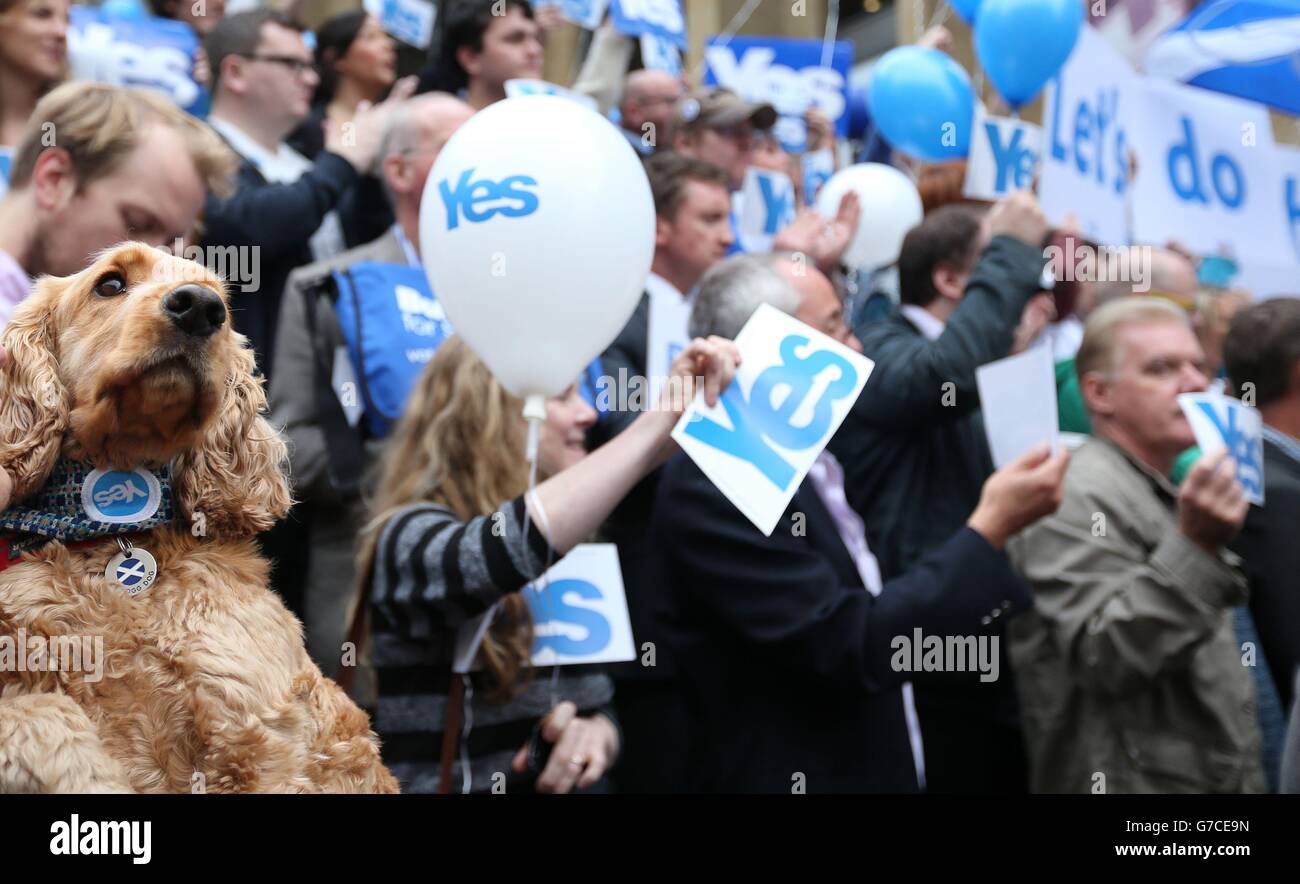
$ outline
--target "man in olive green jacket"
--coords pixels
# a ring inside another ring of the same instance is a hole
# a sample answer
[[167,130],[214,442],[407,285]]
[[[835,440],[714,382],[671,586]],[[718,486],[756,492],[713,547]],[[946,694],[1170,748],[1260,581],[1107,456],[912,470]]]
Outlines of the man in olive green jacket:
[[1008,625],[1031,767],[1031,788],[1037,792],[1251,792],[1264,790],[1253,681],[1233,632],[1232,609],[1246,599],[1246,581],[1235,557],[1223,548],[1239,530],[1248,508],[1232,464],[1222,451],[1202,456],[1179,491],[1166,479],[1178,453],[1195,442],[1176,396],[1205,389],[1204,355],[1184,313],[1166,302],[1152,298],[1124,298],[1100,308],[1088,321],[1076,366],[1096,437],[1077,450],[1066,477],[1063,506],[1012,541],[1012,560],[1034,589],[1034,607]]

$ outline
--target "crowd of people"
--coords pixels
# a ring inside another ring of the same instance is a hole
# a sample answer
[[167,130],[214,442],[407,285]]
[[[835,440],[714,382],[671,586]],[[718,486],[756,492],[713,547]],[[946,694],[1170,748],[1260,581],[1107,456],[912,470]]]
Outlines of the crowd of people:
[[[764,252],[745,252],[736,236],[736,197],[751,166],[787,172],[801,189],[800,164],[773,135],[775,108],[629,63],[601,33],[576,83],[602,102],[644,164],[655,211],[653,262],[634,314],[585,377],[549,401],[530,477],[521,404],[454,333],[438,345],[398,413],[379,423],[346,340],[338,278],[373,264],[422,270],[419,219],[431,168],[458,128],[506,95],[506,81],[540,77],[547,29],[526,0],[442,2],[431,61],[417,76],[398,78],[395,44],[372,15],[348,12],[317,28],[311,49],[297,20],[266,8],[226,15],[219,1],[190,23],[201,36],[211,112],[201,122],[153,91],[65,79],[68,0],[0,0],[0,147],[9,163],[0,206],[0,327],[39,276],[77,274],[100,250],[129,239],[168,249],[192,245],[252,273],[227,273],[231,322],[252,348],[269,393],[270,421],[288,440],[294,512],[259,540],[274,564],[273,587],[303,623],[309,654],[371,714],[385,762],[407,791],[680,792],[1300,792],[1300,537],[1300,297],[1259,300],[1205,282],[1196,257],[1169,243],[1128,246],[1149,271],[1150,292],[1102,275],[1065,284],[1045,274],[1045,248],[1059,236],[1097,250],[1024,190],[991,205],[964,199],[949,167],[913,168],[927,210],[886,272],[863,274],[843,261],[865,208],[849,193],[829,216],[803,207]],[[658,388],[645,409],[613,407],[594,396],[590,377],[675,379],[715,403],[742,359],[733,341],[760,305],[772,306],[873,360],[871,379],[770,535],[760,532],[669,437],[684,404]],[[598,538],[617,546],[637,655],[623,664],[534,667],[534,623],[521,591],[574,546]],[[1065,447],[1041,446],[995,471],[976,389],[979,367],[1033,347],[1052,348]],[[1200,452],[1177,396],[1213,388],[1248,397],[1264,419],[1265,506],[1250,506],[1224,451]],[[916,634],[992,642],[991,671],[919,671],[898,665],[896,637]],[[456,672],[457,635],[487,611],[473,672]],[[810,151],[835,141],[828,122],[808,113]],[[184,20],[186,3],[161,3],[155,11]],[[0,471],[0,510],[9,504],[9,479]],[[435,291],[418,309],[438,321]]]

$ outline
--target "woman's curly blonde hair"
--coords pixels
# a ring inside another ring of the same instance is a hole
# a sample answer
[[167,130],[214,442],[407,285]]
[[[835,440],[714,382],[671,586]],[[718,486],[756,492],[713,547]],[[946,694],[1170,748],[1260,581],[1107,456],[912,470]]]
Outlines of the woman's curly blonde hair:
[[[502,388],[483,361],[457,336],[443,343],[420,377],[385,451],[377,493],[368,508],[369,518],[363,532],[359,559],[360,593],[369,594],[369,577],[379,535],[389,518],[402,506],[425,501],[444,505],[463,521],[490,514],[528,489],[528,466],[523,456],[526,427],[522,414],[522,401]],[[507,594],[482,642],[478,656],[491,677],[497,699],[508,698],[524,684],[529,668],[534,629],[527,604],[520,593]]]

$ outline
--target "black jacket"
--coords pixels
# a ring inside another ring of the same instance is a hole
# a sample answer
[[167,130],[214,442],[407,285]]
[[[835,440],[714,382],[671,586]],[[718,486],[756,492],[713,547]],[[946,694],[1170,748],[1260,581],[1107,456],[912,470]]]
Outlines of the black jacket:
[[[1025,303],[1041,288],[1042,252],[1018,240],[999,235],[981,255],[963,296],[937,341],[930,341],[900,313],[867,326],[859,338],[875,367],[863,391],[829,446],[844,467],[847,498],[864,519],[869,543],[886,580],[907,572],[926,554],[944,544],[970,518],[993,466],[979,409],[975,372],[979,366],[1008,355]],[[928,673],[916,680],[917,707],[926,744],[928,787],[939,792],[1023,792],[1027,787],[1025,756],[1019,728],[1019,714],[1005,643],[1001,641],[1003,677],[989,684],[968,673]]]
[[1272,673],[1284,711],[1291,707],[1297,670],[1300,666],[1300,464],[1267,438],[1264,443],[1265,507],[1251,506],[1244,527],[1232,547],[1243,557],[1250,586],[1250,609],[1263,646],[1262,651]]
[[[649,537],[649,526],[661,470],[655,470],[640,481],[615,509],[602,528],[603,539],[617,544],[634,638],[639,649],[645,641],[660,646],[660,623],[666,615],[667,594],[654,577],[650,561],[658,555]],[[634,409],[619,410],[618,389],[635,377],[645,378],[647,370],[649,296],[644,292],[634,312],[616,339],[601,356],[602,372],[612,380],[610,409],[588,434],[590,448],[598,447],[626,429],[640,414]],[[619,679],[664,680],[673,674],[671,663],[657,654],[655,667],[643,667],[636,661],[610,667]],[[643,388],[643,396],[649,397],[648,385]]]
[[[692,787],[708,792],[790,792],[800,773],[807,792],[915,792],[917,784],[903,708],[901,685],[910,676],[891,667],[892,639],[920,627],[926,635],[982,635],[990,630],[980,622],[996,608],[1007,615],[1028,607],[1029,591],[1011,570],[1007,557],[970,528],[962,528],[937,553],[905,575],[886,583],[879,598],[865,590],[854,563],[812,484],[806,479],[770,538],[765,536],[725,498],[690,459],[682,454],[664,467],[651,531],[674,599],[671,647],[683,679],[693,717]],[[804,514],[803,533],[793,531],[795,512]]]
[[329,211],[337,207],[344,193],[358,180],[352,164],[336,154],[322,151],[309,171],[292,184],[269,184],[253,163],[245,159],[240,166],[235,194],[223,200],[209,196],[204,211],[203,246],[212,247],[257,248],[258,285],[243,290],[233,285],[231,293],[232,321],[234,328],[249,338],[255,349],[260,370],[269,378],[272,374],[273,350],[283,290],[290,271],[313,262],[309,241]]
[[901,573],[963,525],[978,502],[983,483],[994,470],[979,410],[975,371],[980,366],[1008,355],[1024,305],[1040,288],[1043,259],[1040,251],[1012,238],[999,236],[986,248],[970,278],[966,292],[937,341],[930,342],[899,312],[865,327],[859,336],[866,356],[876,363],[863,392],[829,446],[844,467],[847,497],[866,522],[869,544],[886,578]]

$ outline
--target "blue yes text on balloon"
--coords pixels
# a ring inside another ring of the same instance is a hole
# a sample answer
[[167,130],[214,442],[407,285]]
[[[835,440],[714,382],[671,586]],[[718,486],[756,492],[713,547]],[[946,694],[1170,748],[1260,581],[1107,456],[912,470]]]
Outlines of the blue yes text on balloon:
[[495,181],[485,178],[473,181],[474,168],[463,170],[454,187],[449,186],[450,178],[439,181],[438,188],[447,212],[447,230],[454,230],[459,226],[461,215],[470,223],[480,223],[498,214],[513,218],[527,216],[536,211],[539,205],[538,194],[526,188],[537,186],[537,181],[529,175],[514,175]]

